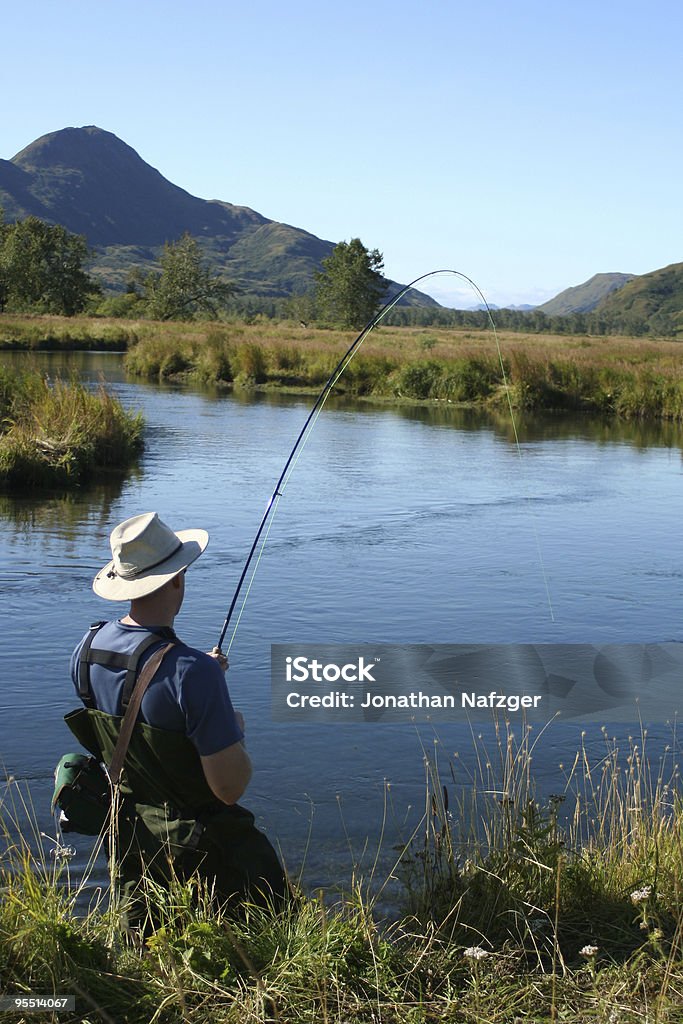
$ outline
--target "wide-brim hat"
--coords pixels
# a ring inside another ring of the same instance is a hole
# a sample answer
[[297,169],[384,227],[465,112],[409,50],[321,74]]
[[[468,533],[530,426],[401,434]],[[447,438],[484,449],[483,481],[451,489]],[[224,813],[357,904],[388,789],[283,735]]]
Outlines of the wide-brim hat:
[[160,588],[199,557],[207,546],[209,537],[205,530],[191,529],[175,532],[161,521],[157,513],[146,513],[130,518],[117,526],[109,536],[113,558],[96,576],[93,582],[93,589],[99,596],[112,601],[132,600],[152,593]]

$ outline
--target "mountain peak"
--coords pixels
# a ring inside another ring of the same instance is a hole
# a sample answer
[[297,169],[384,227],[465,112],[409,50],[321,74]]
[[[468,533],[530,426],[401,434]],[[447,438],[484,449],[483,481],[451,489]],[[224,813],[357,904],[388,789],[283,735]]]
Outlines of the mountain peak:
[[239,211],[228,204],[209,204],[170,182],[141,158],[135,150],[112,133],[92,125],[79,128],[71,127],[44,135],[17,154],[9,164],[28,176],[20,196],[0,172],[0,189],[11,194],[10,202],[5,201],[7,212],[14,220],[31,212],[47,220],[64,224],[69,230],[86,235],[90,245],[100,246],[130,244],[158,247],[188,231],[195,235],[235,237],[245,221],[261,224],[266,219],[250,211]]
[[[228,275],[245,292],[269,296],[284,296],[305,291],[334,244],[292,226],[279,224],[246,207],[198,198],[171,182],[116,135],[97,126],[68,127],[44,135],[19,152],[11,161],[0,160],[0,204],[9,223],[33,215],[84,236],[96,252],[92,270],[111,287],[122,289],[133,267],[146,269],[156,264],[164,243],[178,239],[186,232],[198,239],[211,266]],[[412,303],[439,305],[431,298],[412,291]]]
[[46,134],[30,144],[14,156],[11,162],[23,168],[41,168],[64,165],[71,167],[77,162],[94,158],[97,154],[111,156],[116,153],[142,161],[136,152],[114,134],[94,125],[79,127],[70,127]]

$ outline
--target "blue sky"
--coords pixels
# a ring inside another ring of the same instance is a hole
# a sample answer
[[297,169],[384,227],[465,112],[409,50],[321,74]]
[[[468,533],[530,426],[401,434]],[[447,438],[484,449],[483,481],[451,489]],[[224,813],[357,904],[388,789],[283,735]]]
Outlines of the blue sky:
[[[35,0],[3,10],[0,85],[5,102],[0,131],[0,156],[9,158],[38,136],[67,126],[97,125],[120,136],[169,179],[194,194],[244,205],[333,241],[355,237],[383,252],[387,276],[404,282],[437,267],[456,268],[475,280],[493,304],[539,302],[602,271],[642,273],[683,259],[681,102],[683,6],[673,0],[555,3],[532,0],[409,4],[351,0],[339,7],[295,0],[286,6],[263,0],[248,7],[214,0],[95,3]],[[443,301],[473,304],[477,297],[454,288],[449,279],[437,279],[426,288]]]

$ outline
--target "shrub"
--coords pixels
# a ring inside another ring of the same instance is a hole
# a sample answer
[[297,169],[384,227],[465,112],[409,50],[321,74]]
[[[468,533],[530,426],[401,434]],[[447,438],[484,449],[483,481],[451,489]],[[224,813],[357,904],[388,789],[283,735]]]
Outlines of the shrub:
[[244,342],[238,345],[235,356],[236,364],[238,368],[238,374],[235,379],[243,383],[252,382],[257,384],[264,383],[267,378],[267,365],[264,350],[260,345],[253,342]]

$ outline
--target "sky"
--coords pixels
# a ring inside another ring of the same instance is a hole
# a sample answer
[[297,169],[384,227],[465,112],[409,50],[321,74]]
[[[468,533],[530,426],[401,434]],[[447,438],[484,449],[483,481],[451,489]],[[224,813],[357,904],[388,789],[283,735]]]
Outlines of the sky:
[[[66,127],[94,124],[119,136],[167,178],[196,196],[242,205],[335,242],[355,237],[383,253],[386,276],[404,283],[440,267],[456,270],[472,279],[492,305],[538,303],[601,272],[644,273],[683,259],[683,147],[681,123],[683,5],[677,0],[539,2],[528,0],[388,2],[348,0],[343,6],[292,0],[287,5],[261,0],[246,5],[218,0],[119,0],[115,3],[36,1],[4,6],[2,21],[0,157],[8,159],[41,135]],[[460,278],[437,277],[421,286],[447,305],[475,305],[479,298]]]

